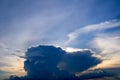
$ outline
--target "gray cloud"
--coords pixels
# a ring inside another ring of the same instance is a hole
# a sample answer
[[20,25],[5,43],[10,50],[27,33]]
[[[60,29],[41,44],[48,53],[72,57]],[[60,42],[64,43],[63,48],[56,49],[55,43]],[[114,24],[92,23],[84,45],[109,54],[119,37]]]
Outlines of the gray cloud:
[[84,51],[71,52],[67,52],[63,50],[59,47],[50,46],[46,46],[40,45],[41,46],[33,47],[29,48],[26,53],[25,57],[26,59],[24,63],[24,68],[27,73],[28,74],[24,77],[11,76],[10,79],[11,80],[18,80],[20,79],[25,80],[27,78],[29,80],[59,80],[57,79],[62,80],[66,79],[70,80],[72,79],[76,80],[79,79],[79,78],[75,76],[76,71],[77,72],[81,72],[87,70],[87,69],[92,67],[100,63],[101,61],[100,59],[93,56],[91,56],[95,53],[92,53],[92,52],[88,50]]

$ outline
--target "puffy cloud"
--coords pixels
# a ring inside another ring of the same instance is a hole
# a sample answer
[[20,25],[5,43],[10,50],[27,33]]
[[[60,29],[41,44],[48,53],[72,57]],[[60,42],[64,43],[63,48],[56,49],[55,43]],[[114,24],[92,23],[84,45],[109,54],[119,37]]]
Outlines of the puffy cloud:
[[60,61],[62,57],[65,53],[61,48],[56,48],[52,46],[38,46],[40,47],[35,47],[28,49],[28,51],[26,53],[26,59],[27,59],[24,64],[25,70],[27,71],[27,75],[31,78],[36,78],[34,77],[39,78],[52,78],[53,76],[56,77],[59,75],[57,73],[59,72],[60,74],[58,67],[57,69],[57,65]]
[[28,74],[24,77],[11,76],[10,79],[11,80],[18,80],[20,79],[25,80],[27,78],[29,80],[47,80],[45,79],[50,80],[55,80],[59,79],[61,80],[68,79],[70,80],[73,79],[75,80],[80,79],[74,75],[77,73],[80,72],[87,70],[87,69],[92,67],[95,66],[101,62],[102,61],[98,58],[94,56],[91,56],[95,53],[93,53],[89,50],[84,50],[73,52],[67,52],[62,49],[63,48],[51,46],[47,46],[39,45],[41,46],[33,47],[29,48],[26,53],[25,56],[26,59],[24,63],[24,68],[27,73]]
[[97,58],[92,56],[94,54],[92,52],[88,50],[83,50],[85,51],[70,52],[68,54],[64,55],[61,63],[63,64],[62,67],[62,68],[71,72],[76,73],[81,72],[91,67],[92,67],[101,62],[100,59]]

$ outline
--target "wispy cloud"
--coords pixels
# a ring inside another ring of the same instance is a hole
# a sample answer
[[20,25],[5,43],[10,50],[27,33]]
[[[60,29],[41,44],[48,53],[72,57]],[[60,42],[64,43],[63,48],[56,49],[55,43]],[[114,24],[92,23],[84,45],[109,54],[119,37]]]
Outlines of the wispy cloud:
[[68,39],[65,43],[65,45],[69,45],[69,43],[73,41],[78,37],[84,34],[91,34],[91,32],[95,32],[95,36],[97,32],[98,33],[103,30],[116,27],[120,26],[120,21],[118,20],[110,20],[112,21],[107,21],[96,24],[89,25],[81,27],[78,29],[77,29],[74,31],[68,34]]

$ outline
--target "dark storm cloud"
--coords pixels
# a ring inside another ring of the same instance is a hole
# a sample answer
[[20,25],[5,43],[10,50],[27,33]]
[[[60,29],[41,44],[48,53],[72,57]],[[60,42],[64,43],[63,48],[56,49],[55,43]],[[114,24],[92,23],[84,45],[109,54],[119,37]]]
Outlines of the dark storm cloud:
[[62,71],[60,71],[57,67],[58,63],[60,62],[62,57],[65,53],[66,52],[61,49],[62,48],[57,48],[52,46],[38,46],[40,47],[35,47],[28,49],[28,51],[26,53],[26,57],[27,59],[24,64],[24,67],[27,73],[27,76],[30,78],[46,79],[49,79],[56,78],[64,76],[63,74],[62,76]]
[[77,72],[81,72],[98,64],[102,61],[101,60],[91,55],[93,54],[95,54],[88,50],[84,51],[70,52],[69,53],[63,50],[59,47],[49,46],[45,46],[41,45],[41,46],[29,48],[27,51],[25,56],[26,60],[24,63],[24,68],[27,73],[28,74],[24,77],[18,78],[20,77],[14,76],[13,76],[9,79],[12,80],[17,80],[21,79],[24,80],[26,79],[31,80],[35,79],[34,80],[64,80],[66,79],[71,80],[75,79],[74,80],[80,79],[79,78],[75,76],[76,71]]
[[63,56],[62,63],[63,64],[65,64],[61,67],[64,69],[74,73],[79,72],[81,72],[87,69],[96,65],[101,62],[101,60],[97,58],[92,56],[94,53],[93,54],[90,50],[87,50],[83,51],[71,52]]

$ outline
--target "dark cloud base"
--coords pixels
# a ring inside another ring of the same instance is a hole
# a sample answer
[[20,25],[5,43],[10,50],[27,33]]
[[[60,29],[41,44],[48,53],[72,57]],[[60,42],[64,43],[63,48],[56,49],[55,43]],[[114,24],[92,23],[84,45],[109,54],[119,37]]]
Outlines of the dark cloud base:
[[69,52],[69,53],[63,50],[60,47],[48,46],[41,45],[37,47],[32,47],[28,49],[25,55],[24,68],[27,73],[27,75],[22,77],[14,76],[9,76],[11,77],[7,80],[86,80],[84,79],[88,78],[88,74],[87,77],[82,76],[80,77],[75,76],[75,74],[79,72],[79,73],[88,69],[92,67],[97,65],[97,64],[101,63],[101,59],[100,59],[91,55],[95,54],[88,50],[73,52]]

